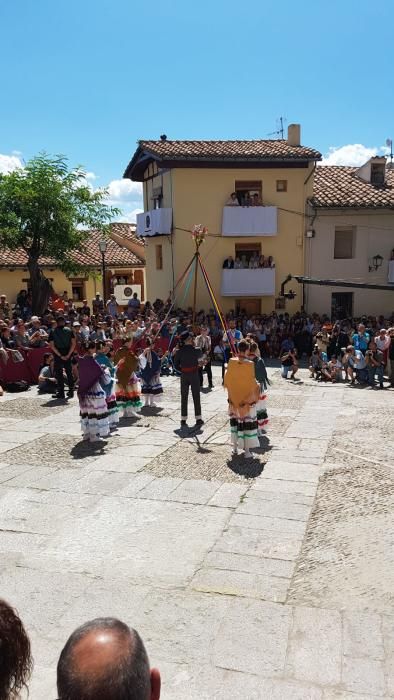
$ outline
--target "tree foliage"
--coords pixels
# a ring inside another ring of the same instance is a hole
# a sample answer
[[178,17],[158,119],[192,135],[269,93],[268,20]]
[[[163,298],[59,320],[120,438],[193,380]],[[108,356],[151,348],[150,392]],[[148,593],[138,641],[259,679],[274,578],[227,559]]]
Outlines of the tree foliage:
[[87,183],[85,170],[81,167],[69,169],[67,159],[63,156],[50,156],[44,152],[29,161],[24,167],[4,175],[0,175],[0,246],[14,250],[22,248],[28,256],[28,267],[32,284],[33,306],[36,313],[42,312],[43,296],[49,296],[50,286],[39,265],[40,258],[47,257],[54,259],[55,265],[67,273],[80,271],[71,253],[81,248],[88,237],[90,229],[102,230],[104,234],[108,229],[109,223],[120,211],[106,204],[107,191],[103,189],[93,190]]

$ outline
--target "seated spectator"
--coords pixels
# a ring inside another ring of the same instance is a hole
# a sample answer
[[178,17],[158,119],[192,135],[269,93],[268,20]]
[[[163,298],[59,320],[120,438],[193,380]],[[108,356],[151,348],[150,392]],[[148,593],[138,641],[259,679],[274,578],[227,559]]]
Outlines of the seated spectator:
[[230,256],[224,261],[223,265],[223,269],[233,269],[234,267],[234,260],[232,256]]
[[57,388],[57,382],[54,369],[54,356],[50,353],[45,353],[43,357],[43,365],[40,370],[38,380],[38,389],[39,393],[54,393]]
[[20,691],[27,690],[27,686],[31,673],[33,665],[33,661],[31,655],[30,642],[22,623],[18,615],[5,601],[0,599],[0,700],[12,700],[20,697]]
[[14,329],[13,339],[15,343],[15,347],[18,349],[22,347],[28,348],[30,344],[30,339],[26,329],[25,324],[23,320],[19,319]]
[[43,347],[47,344],[48,338],[48,334],[45,329],[42,325],[39,317],[35,316],[31,316],[31,324],[28,332],[30,340],[30,347]]
[[230,197],[226,203],[226,206],[239,206],[239,202],[238,200],[237,193],[235,192],[233,192]]
[[371,340],[365,354],[365,358],[368,375],[368,383],[370,387],[375,387],[375,375],[377,376],[379,383],[380,389],[384,388],[383,378],[385,363],[383,351],[379,350],[375,341]]
[[365,358],[362,352],[354,347],[349,345],[346,349],[346,356],[345,361],[347,365],[348,374],[351,380],[351,384],[355,384],[356,378],[359,383],[363,384],[367,383],[368,379],[368,372],[366,368],[366,363]]
[[261,197],[259,193],[254,193],[253,196],[252,201],[252,205],[255,206],[262,206],[262,204]]
[[332,355],[330,360],[326,363],[326,367],[324,369],[326,377],[333,383],[337,382],[342,380],[342,362],[335,356],[337,355]]
[[322,354],[317,344],[315,344],[310,361],[309,368],[310,374],[310,378],[314,378],[319,379],[321,375],[321,373],[323,366],[323,361]]
[[73,632],[62,651],[57,665],[57,687],[59,700],[142,700],[159,700],[161,687],[160,672],[156,669],[150,669],[147,653],[139,634],[122,622],[113,618],[98,618],[83,625]]
[[242,264],[241,260],[238,255],[235,259],[234,265],[234,269],[242,269]]
[[293,348],[288,350],[282,350],[280,358],[282,367],[281,368],[281,376],[286,379],[288,378],[288,372],[291,371],[290,379],[295,379],[295,375],[298,370],[298,364],[295,351]]
[[11,331],[9,327],[5,325],[1,327],[0,336],[0,340],[4,348],[7,349],[15,348],[15,342],[11,337]]

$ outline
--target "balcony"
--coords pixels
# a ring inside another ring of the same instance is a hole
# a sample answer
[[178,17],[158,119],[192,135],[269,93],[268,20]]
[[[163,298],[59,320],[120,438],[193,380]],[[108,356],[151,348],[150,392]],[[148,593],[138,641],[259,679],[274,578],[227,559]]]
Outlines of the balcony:
[[221,292],[221,296],[242,297],[250,297],[271,296],[275,295],[275,268],[263,268],[261,269],[222,269]]
[[271,236],[276,235],[278,231],[277,217],[277,207],[271,206],[252,206],[248,207],[236,206],[225,206],[223,209],[222,226],[222,236]]
[[172,232],[172,208],[157,208],[137,215],[137,235],[144,237],[163,235],[170,235]]

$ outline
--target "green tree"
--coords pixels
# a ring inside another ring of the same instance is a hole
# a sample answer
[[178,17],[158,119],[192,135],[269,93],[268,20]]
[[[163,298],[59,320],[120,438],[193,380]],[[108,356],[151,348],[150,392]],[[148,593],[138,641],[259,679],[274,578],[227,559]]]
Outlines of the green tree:
[[101,230],[104,234],[108,233],[110,220],[120,213],[118,209],[108,206],[105,202],[107,191],[103,189],[93,190],[86,184],[86,173],[81,166],[69,170],[67,158],[60,156],[52,157],[43,153],[28,162],[24,167],[4,175],[0,175],[0,247],[14,250],[23,248],[28,258],[27,265],[31,282],[33,306],[33,313],[41,315],[47,306],[52,287],[40,266],[40,258],[47,257],[53,258],[57,266],[68,274],[82,272],[73,259],[72,252],[83,247],[91,229]]

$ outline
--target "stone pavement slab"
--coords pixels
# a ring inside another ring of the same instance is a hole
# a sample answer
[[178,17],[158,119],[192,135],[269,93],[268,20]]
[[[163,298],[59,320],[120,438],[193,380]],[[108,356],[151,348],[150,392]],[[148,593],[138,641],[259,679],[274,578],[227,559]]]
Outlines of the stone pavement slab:
[[[394,625],[391,575],[393,560],[390,469],[394,392],[363,392],[363,405],[354,410],[353,393],[342,386],[328,387],[309,381],[301,369],[304,384],[283,381],[276,370],[270,370],[271,422],[252,460],[231,457],[226,400],[218,375],[214,391],[202,395],[205,429],[182,440],[179,433],[178,379],[166,377],[163,411],[145,413],[136,421],[121,421],[118,434],[96,448],[80,442],[77,400],[53,410],[45,398],[30,392],[27,405],[16,396],[0,398],[0,444],[9,447],[0,457],[0,593],[18,607],[31,636],[36,665],[31,687],[30,700],[55,697],[55,660],[69,634],[81,623],[96,616],[116,615],[140,631],[153,664],[160,668],[163,678],[163,698],[188,700],[240,698],[244,700],[388,700],[394,686]],[[360,425],[364,434],[362,461],[354,437]]]

